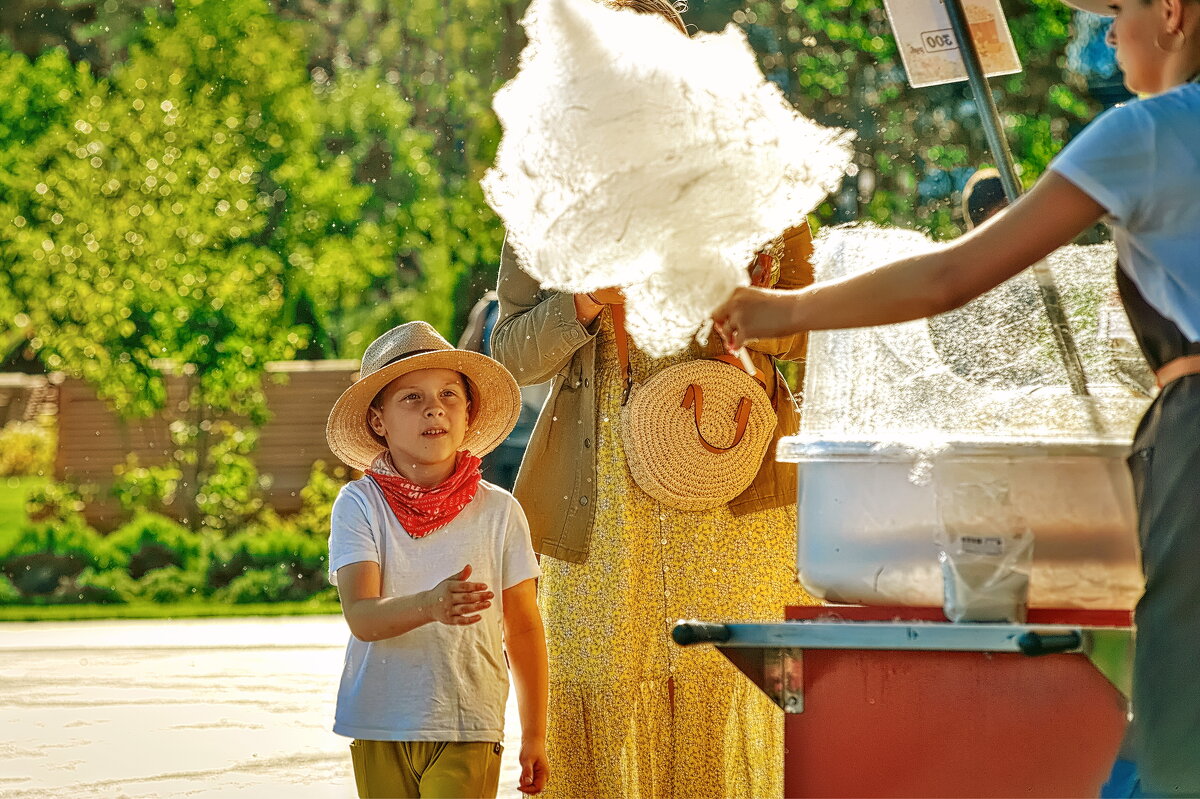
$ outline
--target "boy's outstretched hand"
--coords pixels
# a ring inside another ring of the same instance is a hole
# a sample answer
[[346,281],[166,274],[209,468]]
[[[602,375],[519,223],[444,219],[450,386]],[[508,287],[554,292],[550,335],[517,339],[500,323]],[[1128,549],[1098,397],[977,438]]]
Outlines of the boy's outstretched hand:
[[545,787],[549,778],[549,765],[544,741],[529,741],[523,740],[519,756],[519,762],[521,766],[521,774],[518,787],[521,792],[530,795],[540,793]]
[[780,291],[757,288],[740,287],[719,307],[714,311],[712,316],[716,328],[730,352],[740,348],[751,340],[780,337],[800,332],[801,326],[795,314],[797,304],[794,292]]
[[449,625],[464,625],[473,624],[481,620],[479,612],[490,607],[494,594],[484,582],[468,582],[472,569],[468,563],[460,572],[445,579],[428,592],[428,607],[429,615],[434,621]]

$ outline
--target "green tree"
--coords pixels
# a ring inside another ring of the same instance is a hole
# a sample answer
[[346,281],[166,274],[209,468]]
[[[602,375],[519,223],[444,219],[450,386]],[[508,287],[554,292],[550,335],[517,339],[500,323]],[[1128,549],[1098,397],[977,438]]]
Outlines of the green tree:
[[222,411],[263,420],[261,381],[267,361],[291,358],[317,341],[321,318],[358,304],[367,285],[392,271],[396,233],[360,216],[371,190],[355,183],[350,158],[325,150],[321,123],[329,114],[309,82],[294,28],[276,19],[263,1],[180,0],[171,16],[149,15],[144,44],[107,80],[93,81],[83,71],[59,123],[18,153],[0,199],[0,217],[6,220],[0,246],[6,268],[5,324],[22,323],[35,334],[31,342],[48,367],[82,375],[123,415],[151,413],[165,403],[163,370],[168,361],[192,379],[185,436],[185,480],[195,500],[197,487],[214,481],[209,452],[241,457],[236,447],[208,441],[209,419]]
[[[45,133],[62,125],[81,95],[93,83],[87,64],[73,65],[62,49],[49,50],[32,63],[23,55],[0,50],[0,137],[0,199],[14,191],[12,176],[18,162]],[[15,255],[10,247],[5,246],[8,224],[0,224],[0,362],[24,343],[29,333],[29,319],[24,316],[13,285]]]
[[[688,19],[705,29],[720,29],[730,17],[747,28],[767,74],[776,79],[799,110],[825,123],[850,127],[858,132],[856,163],[865,180],[847,182],[851,189],[871,180],[874,191],[845,193],[851,207],[838,209],[832,200],[820,210],[824,218],[865,218],[884,224],[924,227],[940,237],[960,231],[949,191],[918,191],[948,171],[966,171],[993,162],[967,83],[910,89],[883,3],[854,0],[751,0],[745,4],[719,0],[702,0]],[[1086,100],[1083,81],[1065,71],[1065,54],[1072,11],[1057,0],[1015,0],[1004,5],[1024,72],[990,80],[1022,182],[1029,186],[1072,131],[1096,113],[1096,105]]]
[[[423,158],[409,165],[410,177],[432,177],[434,182],[406,202],[404,183],[375,184],[374,201],[383,206],[411,204],[413,212],[404,227],[398,257],[402,274],[378,288],[380,296],[396,297],[407,291],[426,297],[419,314],[453,339],[475,299],[494,284],[503,231],[483,198],[478,181],[492,162],[499,139],[500,128],[491,109],[491,96],[513,73],[525,37],[518,23],[528,0],[274,0],[281,15],[304,23],[312,42],[308,64],[319,82],[350,69],[373,69],[411,106],[411,128],[423,139]],[[382,305],[360,313],[381,318]],[[372,134],[378,141],[382,130]]]

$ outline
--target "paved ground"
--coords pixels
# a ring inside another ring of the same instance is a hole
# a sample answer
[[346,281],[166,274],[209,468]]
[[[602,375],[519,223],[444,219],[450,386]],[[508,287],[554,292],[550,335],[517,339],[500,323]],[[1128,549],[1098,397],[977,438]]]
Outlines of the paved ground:
[[[0,624],[0,799],[36,798],[141,797],[336,799],[355,796],[346,741],[329,731],[347,629],[339,616],[298,618]],[[519,726],[510,696],[500,797],[517,797]]]

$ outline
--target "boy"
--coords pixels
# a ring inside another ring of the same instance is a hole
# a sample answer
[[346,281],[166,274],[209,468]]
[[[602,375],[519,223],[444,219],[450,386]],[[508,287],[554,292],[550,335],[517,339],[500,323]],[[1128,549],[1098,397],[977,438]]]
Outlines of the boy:
[[409,322],[386,333],[366,348],[359,379],[339,397],[328,419],[327,438],[333,453],[366,476],[343,487],[332,510],[329,568],[351,633],[339,690],[334,732],[348,737],[360,797],[494,797],[497,791],[508,680],[505,651],[514,677],[522,727],[520,791],[538,794],[549,779],[544,737],[547,694],[546,647],[534,586],[539,573],[523,511],[510,494],[480,479],[479,458],[505,440],[520,412],[520,392],[509,372],[487,356],[455,349],[424,322]]

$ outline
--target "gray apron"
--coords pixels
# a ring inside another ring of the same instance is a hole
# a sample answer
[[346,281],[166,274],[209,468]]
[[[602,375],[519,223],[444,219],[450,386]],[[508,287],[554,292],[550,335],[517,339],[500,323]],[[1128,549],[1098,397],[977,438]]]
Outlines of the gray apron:
[[[1177,378],[1162,389],[1139,424],[1129,461],[1138,509],[1138,530],[1146,587],[1134,613],[1137,632],[1133,680],[1134,746],[1144,791],[1149,795],[1200,797],[1200,373]],[[1151,307],[1131,279],[1118,267],[1117,282],[1132,328],[1151,367],[1156,371],[1173,358],[1200,353],[1200,343],[1189,341],[1176,325]]]

